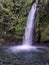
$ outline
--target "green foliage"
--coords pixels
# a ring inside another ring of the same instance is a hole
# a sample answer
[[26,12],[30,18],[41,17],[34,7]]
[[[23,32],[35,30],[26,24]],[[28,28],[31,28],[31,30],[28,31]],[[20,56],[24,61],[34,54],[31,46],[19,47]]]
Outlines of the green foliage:
[[[23,35],[25,30],[27,19],[28,14],[30,10],[32,4],[34,0],[0,0],[0,37],[2,35],[6,36],[10,35],[8,36],[16,36],[18,38],[22,38]],[[42,37],[42,40],[45,39],[46,36],[45,35],[46,33],[44,32],[49,32],[49,5],[48,4],[46,5],[43,3],[47,3],[47,0],[39,0],[42,2],[40,3],[39,4],[39,12],[36,13],[40,16],[39,17],[38,19],[40,20],[37,20],[37,24],[40,24],[40,30],[42,34],[41,33]],[[43,6],[43,4],[44,4],[44,5]],[[38,23],[38,21],[39,21],[39,22]],[[38,28],[37,29],[38,31]]]
[[49,2],[46,4],[42,3],[44,4],[41,3],[41,5],[39,9],[40,9],[39,14],[39,20],[41,32],[41,39],[42,41],[49,40]]
[[5,31],[6,33],[7,34],[12,34],[11,31],[14,32],[20,31],[24,31],[25,30],[26,20],[27,22],[27,17],[30,7],[30,6],[33,1],[34,0],[0,0],[0,26],[1,24],[0,29],[1,35],[3,31],[3,36]]

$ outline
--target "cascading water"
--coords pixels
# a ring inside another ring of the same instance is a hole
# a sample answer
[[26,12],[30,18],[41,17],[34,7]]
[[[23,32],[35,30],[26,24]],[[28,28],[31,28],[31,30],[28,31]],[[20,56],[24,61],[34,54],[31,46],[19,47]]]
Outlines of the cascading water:
[[21,51],[28,50],[26,51],[31,50],[33,49],[36,50],[36,47],[31,45],[32,44],[33,36],[34,29],[35,23],[34,25],[35,19],[35,15],[37,6],[38,0],[35,0],[37,1],[33,4],[28,16],[27,24],[25,33],[23,41],[23,44],[21,45],[11,47],[9,48],[13,51],[11,52]]
[[23,41],[23,45],[31,45],[32,44],[33,36],[34,29],[35,23],[34,25],[35,20],[34,22],[35,18],[35,16],[36,8],[37,4],[35,3],[33,4],[28,16],[27,25],[24,37]]

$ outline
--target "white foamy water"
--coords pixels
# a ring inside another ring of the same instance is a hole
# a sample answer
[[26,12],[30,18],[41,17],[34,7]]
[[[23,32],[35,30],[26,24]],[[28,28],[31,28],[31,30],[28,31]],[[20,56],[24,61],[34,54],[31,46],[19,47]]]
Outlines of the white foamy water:
[[18,46],[12,46],[7,50],[11,52],[12,52],[16,53],[14,52],[18,52],[29,51],[33,51],[31,50],[37,51],[37,48],[35,46],[31,46],[25,45],[27,46],[20,45]]
[[25,52],[31,51],[38,52],[44,52],[44,50],[47,51],[49,51],[49,47],[45,46],[31,46],[25,45],[27,46],[23,45],[25,46],[21,45],[19,46],[11,46],[7,49],[3,51],[8,51],[6,52],[11,53],[12,51],[12,53]]

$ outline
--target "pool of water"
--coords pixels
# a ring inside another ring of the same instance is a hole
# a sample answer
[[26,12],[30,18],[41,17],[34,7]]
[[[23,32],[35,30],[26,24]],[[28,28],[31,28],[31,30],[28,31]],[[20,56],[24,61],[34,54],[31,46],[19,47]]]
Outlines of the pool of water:
[[39,47],[38,52],[36,51],[31,50],[33,51],[25,51],[16,53],[16,52],[13,53],[9,51],[8,52],[6,51],[5,50],[11,47],[9,46],[0,46],[0,65],[49,65],[49,48],[46,47],[46,50],[45,48],[41,48]]

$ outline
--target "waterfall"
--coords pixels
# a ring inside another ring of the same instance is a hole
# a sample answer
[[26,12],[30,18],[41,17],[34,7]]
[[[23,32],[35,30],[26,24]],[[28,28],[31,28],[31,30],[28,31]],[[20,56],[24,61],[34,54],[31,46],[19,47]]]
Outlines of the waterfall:
[[35,19],[35,15],[36,11],[37,6],[36,8],[38,1],[39,0],[35,0],[37,1],[33,4],[28,16],[28,18],[26,28],[23,40],[23,44],[22,45],[14,46],[9,48],[10,50],[10,51],[14,52],[18,51],[17,52],[25,51],[24,50],[26,51],[33,50],[33,49],[37,51],[35,46],[30,45],[32,44],[33,36],[34,36],[33,32],[34,33]]
[[23,41],[23,45],[31,45],[32,43],[32,39],[33,41],[34,33],[33,35],[34,31],[35,21],[35,16],[37,3],[35,3],[33,4],[28,16],[27,24],[24,37]]

